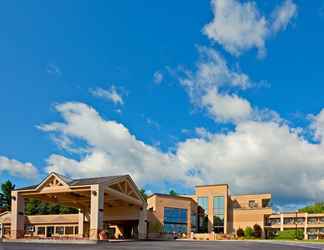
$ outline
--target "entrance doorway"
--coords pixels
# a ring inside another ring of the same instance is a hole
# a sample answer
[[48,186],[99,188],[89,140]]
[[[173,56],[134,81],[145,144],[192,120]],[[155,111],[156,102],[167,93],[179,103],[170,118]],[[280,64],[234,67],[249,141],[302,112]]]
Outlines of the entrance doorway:
[[54,226],[48,226],[46,229],[46,237],[52,237],[52,236],[54,233]]

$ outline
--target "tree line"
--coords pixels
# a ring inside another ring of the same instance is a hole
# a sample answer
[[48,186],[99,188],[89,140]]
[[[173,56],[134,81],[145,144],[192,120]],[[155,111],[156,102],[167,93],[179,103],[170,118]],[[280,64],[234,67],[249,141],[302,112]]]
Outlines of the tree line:
[[[65,214],[78,213],[78,209],[69,207],[66,207],[59,204],[46,203],[36,199],[28,199],[25,203],[25,214],[28,215],[43,214],[41,215],[50,214]],[[15,189],[15,185],[10,181],[9,180],[1,184],[0,203],[0,209],[4,211],[11,211],[11,191]]]

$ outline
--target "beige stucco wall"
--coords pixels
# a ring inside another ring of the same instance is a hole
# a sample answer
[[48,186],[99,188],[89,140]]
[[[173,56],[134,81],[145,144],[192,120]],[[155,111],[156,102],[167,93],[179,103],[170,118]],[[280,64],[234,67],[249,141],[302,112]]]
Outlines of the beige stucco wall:
[[228,226],[229,224],[228,219],[229,197],[229,192],[228,185],[224,184],[219,184],[221,185],[215,185],[197,186],[196,189],[196,193],[193,197],[193,198],[196,202],[198,201],[198,197],[208,197],[208,213],[207,211],[209,221],[208,226],[208,232],[212,232],[213,230],[213,198],[216,196],[223,196],[224,198],[224,205],[225,209],[224,214],[224,232],[228,234]]
[[164,209],[165,207],[174,208],[180,208],[187,209],[187,231],[188,235],[190,234],[191,230],[191,216],[192,212],[197,210],[197,206],[194,201],[190,198],[175,196],[169,196],[165,195],[160,196],[158,195],[154,195],[150,197],[149,197],[147,203],[148,201],[148,206],[149,214],[148,218],[151,224],[152,223],[159,223],[163,226],[164,214]]

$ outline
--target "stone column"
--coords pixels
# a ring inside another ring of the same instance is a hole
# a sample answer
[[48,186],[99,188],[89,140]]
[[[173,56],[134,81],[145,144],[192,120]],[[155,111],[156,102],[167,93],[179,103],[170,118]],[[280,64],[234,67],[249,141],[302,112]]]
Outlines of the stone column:
[[25,209],[24,198],[16,191],[12,191],[12,197],[11,214],[12,212],[11,219],[11,237],[12,239],[16,239],[24,237],[24,222],[25,218],[24,213]]
[[3,224],[0,223],[0,239],[4,238],[3,237]]
[[138,233],[138,238],[141,240],[146,239],[147,235],[147,210],[146,205],[141,208],[140,207],[139,216]]
[[284,215],[282,214],[280,214],[280,231],[284,231]]
[[305,213],[305,217],[304,228],[304,239],[307,240],[308,240],[307,227],[308,229],[308,213]]
[[190,206],[187,211],[187,238],[190,238],[191,230],[191,225],[192,227],[191,222],[191,203]]
[[104,189],[102,185],[98,184],[94,185],[91,185],[91,195],[90,216],[90,227],[89,238],[92,240],[98,240],[99,238],[99,233],[103,228],[104,208]]
[[85,218],[84,211],[80,209],[79,208],[79,212],[78,227],[78,233],[79,237],[84,237],[84,222]]

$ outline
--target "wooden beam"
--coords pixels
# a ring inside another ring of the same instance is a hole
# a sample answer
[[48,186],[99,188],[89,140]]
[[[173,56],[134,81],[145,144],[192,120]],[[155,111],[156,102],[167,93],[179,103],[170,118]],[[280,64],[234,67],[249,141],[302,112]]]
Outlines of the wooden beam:
[[109,187],[105,187],[107,188],[105,189],[107,192],[112,194],[118,197],[120,197],[121,200],[124,200],[132,204],[140,206],[143,206],[143,202],[140,200],[134,198],[116,190]]

